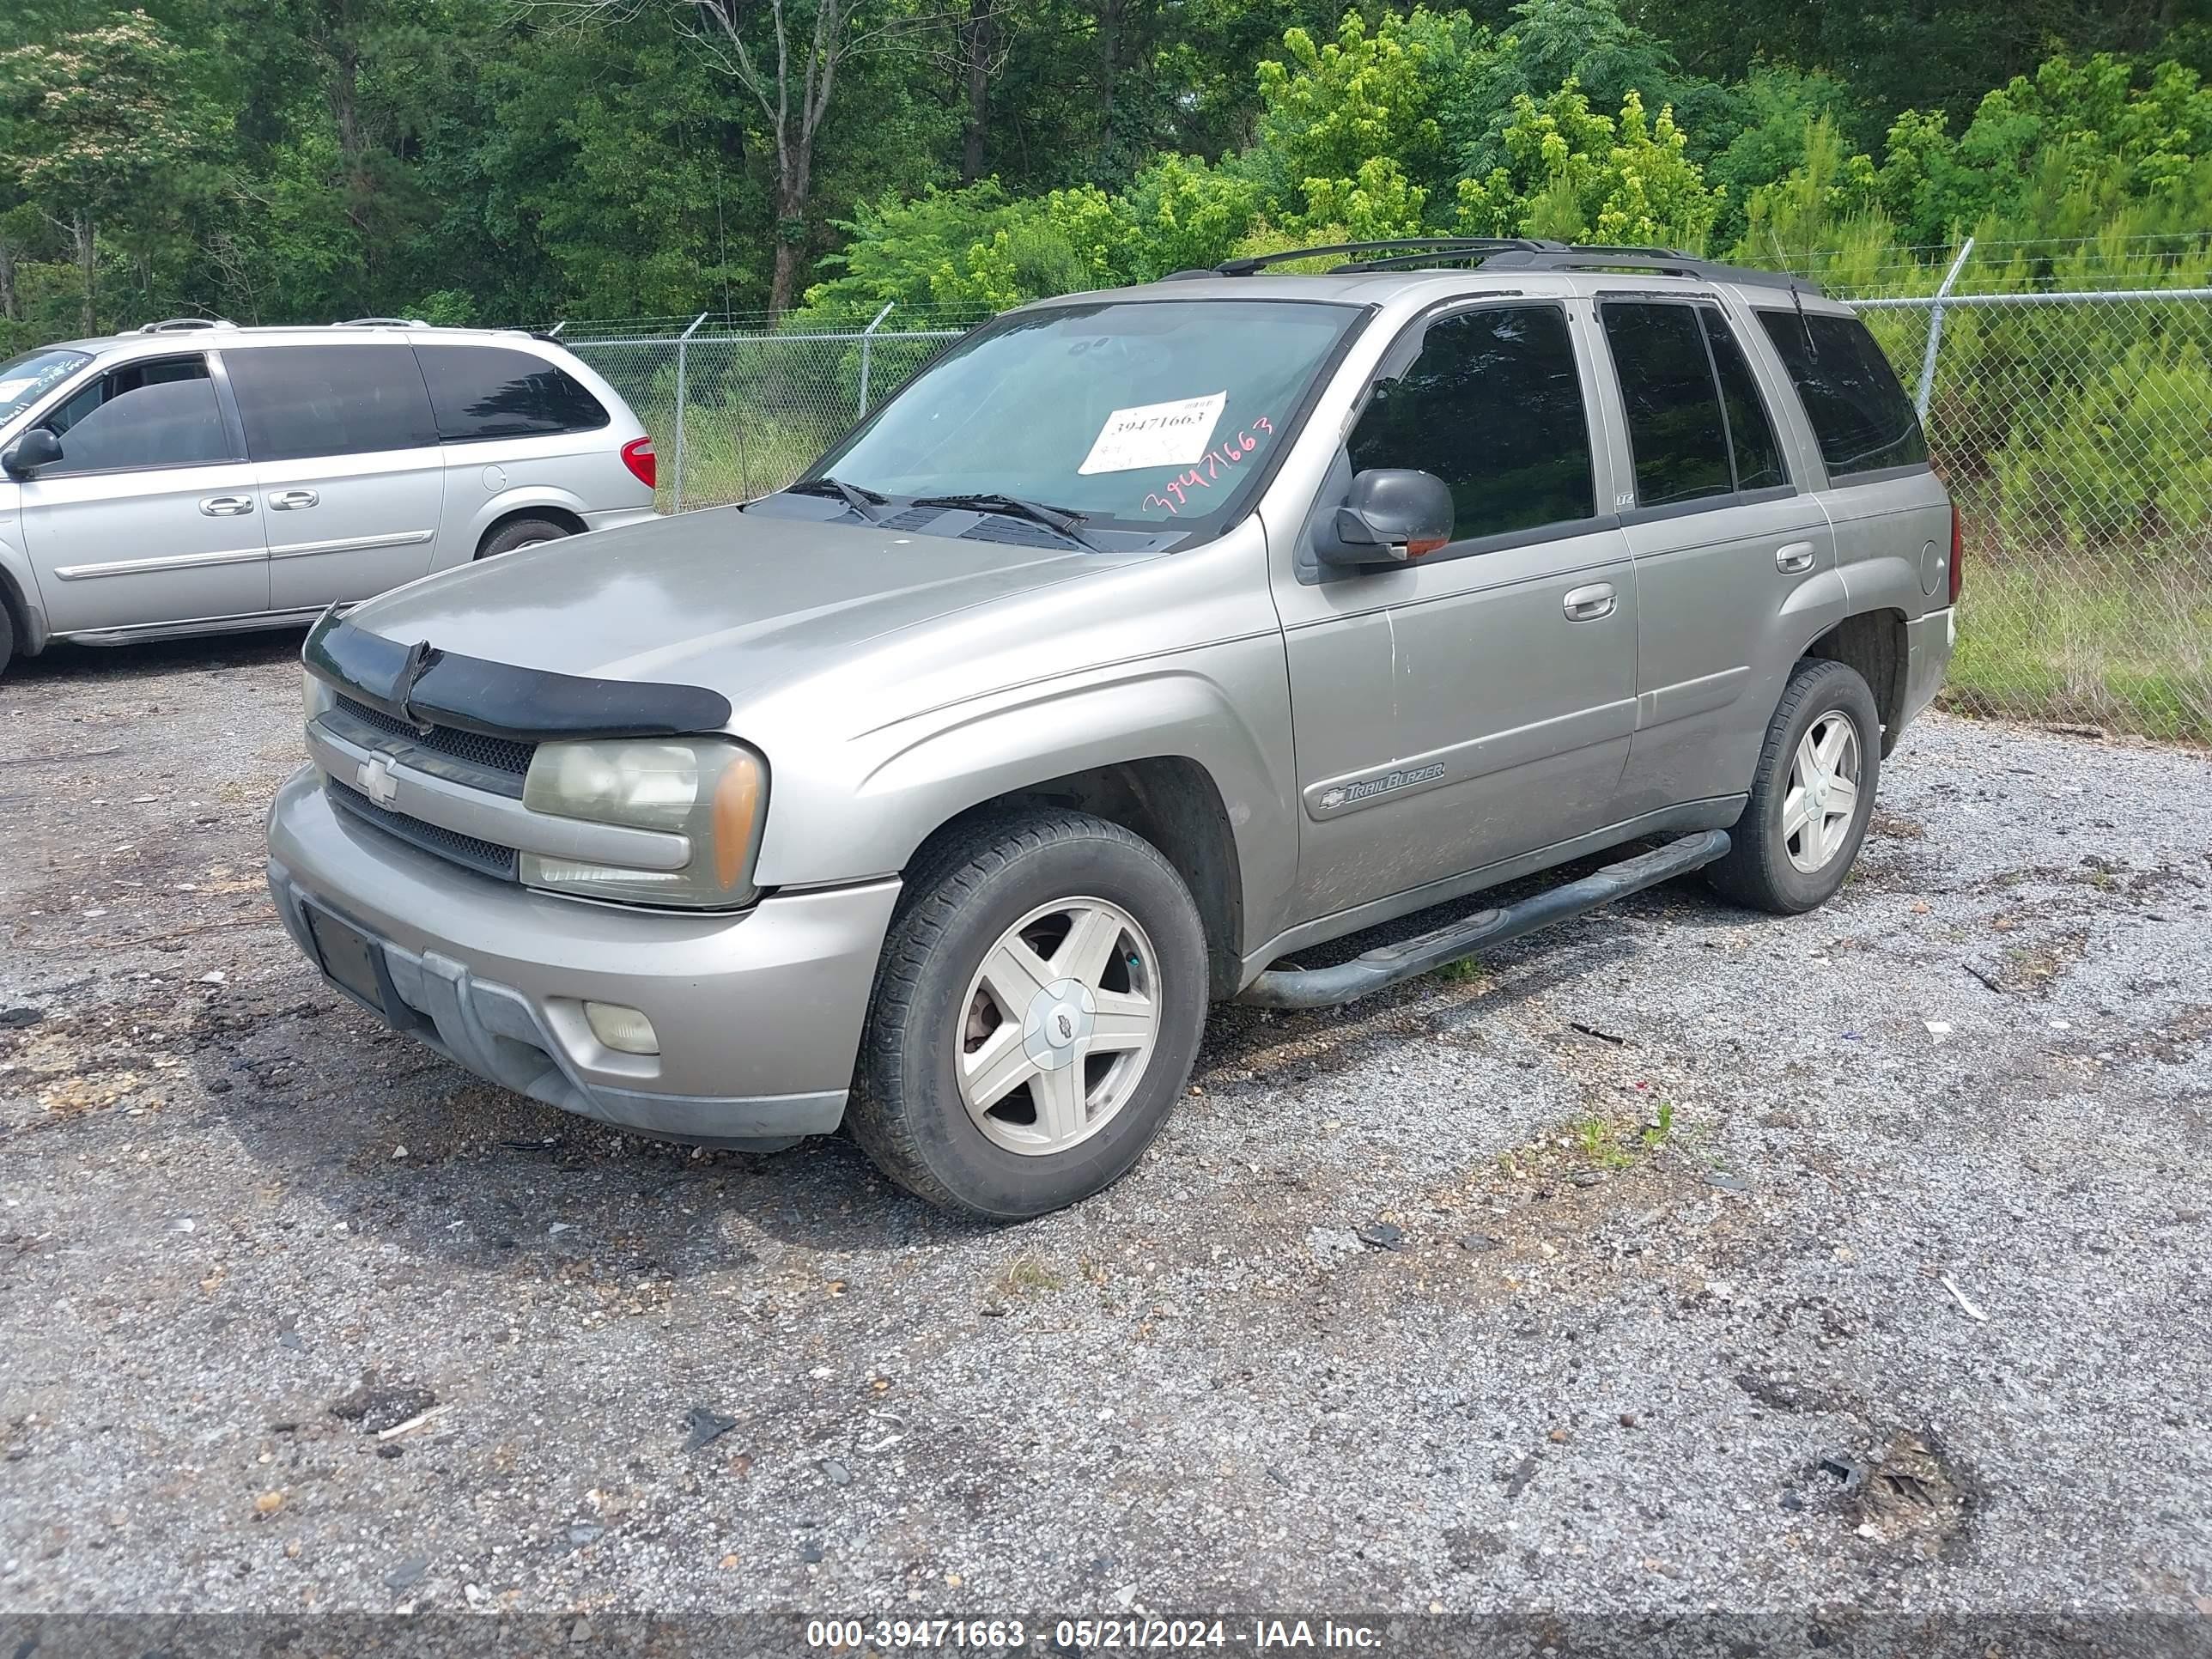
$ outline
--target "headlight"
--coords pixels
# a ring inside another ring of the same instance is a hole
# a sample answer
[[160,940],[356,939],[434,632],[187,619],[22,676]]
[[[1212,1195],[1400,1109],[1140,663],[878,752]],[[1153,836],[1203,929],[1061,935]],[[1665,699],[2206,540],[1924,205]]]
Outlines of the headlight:
[[524,805],[548,815],[681,834],[689,838],[692,855],[683,869],[665,872],[626,868],[525,853],[519,873],[526,885],[629,902],[713,908],[741,907],[755,896],[750,878],[763,812],[767,769],[759,757],[739,744],[718,738],[550,743],[539,744],[525,782]]
[[332,689],[312,673],[302,668],[302,689],[303,724],[313,720],[334,705],[336,695]]

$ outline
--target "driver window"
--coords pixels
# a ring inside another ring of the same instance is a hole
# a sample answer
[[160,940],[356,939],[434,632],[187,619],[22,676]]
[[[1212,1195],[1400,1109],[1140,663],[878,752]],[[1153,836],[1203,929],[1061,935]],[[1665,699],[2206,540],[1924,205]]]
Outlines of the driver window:
[[224,425],[204,358],[194,357],[128,365],[105,374],[58,408],[41,424],[63,440],[64,460],[44,472],[46,477],[85,472],[212,464],[238,459]]
[[1398,380],[1378,384],[1346,443],[1353,469],[1413,468],[1434,474],[1450,488],[1455,505],[1455,539],[1468,540],[1594,518],[1595,501],[1589,430],[1565,312],[1553,306],[1522,304],[1455,313],[1429,324],[1419,356]]

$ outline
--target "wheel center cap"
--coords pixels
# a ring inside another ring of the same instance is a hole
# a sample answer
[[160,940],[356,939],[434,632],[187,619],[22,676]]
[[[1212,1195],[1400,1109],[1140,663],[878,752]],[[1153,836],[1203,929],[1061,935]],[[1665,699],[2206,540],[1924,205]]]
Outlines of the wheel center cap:
[[1023,1023],[1024,1048],[1032,1061],[1043,1069],[1056,1070],[1073,1063],[1082,1043],[1091,1036],[1095,1022],[1095,1003],[1088,988],[1074,979],[1063,979],[1037,992],[1025,1012]]

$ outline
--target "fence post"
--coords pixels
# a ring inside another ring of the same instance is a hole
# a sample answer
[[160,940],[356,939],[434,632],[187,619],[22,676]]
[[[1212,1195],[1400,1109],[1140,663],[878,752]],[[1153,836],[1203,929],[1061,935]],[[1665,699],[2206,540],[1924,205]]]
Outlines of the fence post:
[[1945,296],[1948,295],[1974,246],[1974,237],[1968,236],[1937,291],[1930,313],[1929,334],[1915,400],[1916,414],[1924,424],[1932,393],[1932,385],[1942,337]]
[[677,354],[676,406],[675,413],[673,509],[678,514],[684,510],[685,463],[685,427],[688,401],[687,362],[688,340],[710,313],[701,313],[678,338]]
[[858,401],[858,419],[865,420],[868,408],[872,337],[878,327],[894,307],[896,301],[887,301],[863,331],[860,344],[860,362]]
[[549,340],[557,337],[565,327],[566,319],[564,319],[556,324],[548,333],[546,337]]

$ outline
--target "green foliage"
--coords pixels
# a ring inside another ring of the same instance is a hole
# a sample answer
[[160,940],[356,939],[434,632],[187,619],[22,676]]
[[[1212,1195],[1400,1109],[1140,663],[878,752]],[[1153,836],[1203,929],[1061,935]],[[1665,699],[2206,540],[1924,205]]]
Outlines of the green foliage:
[[1686,157],[1686,139],[1668,108],[1650,122],[1638,93],[1626,93],[1618,121],[1595,112],[1572,80],[1541,104],[1524,94],[1517,96],[1504,137],[1508,160],[1482,180],[1462,180],[1458,190],[1458,227],[1470,235],[1529,235],[1605,244],[1654,244],[1700,250],[1719,211],[1723,192],[1704,184],[1702,169]]

